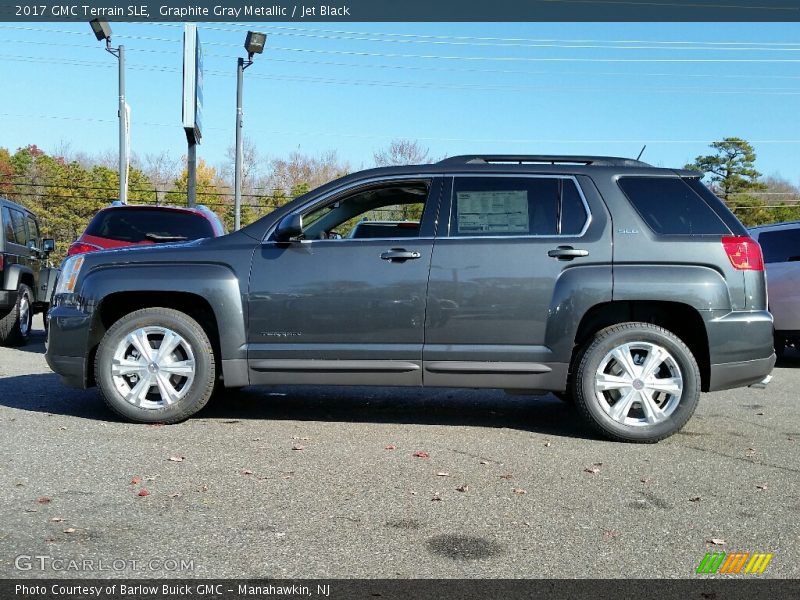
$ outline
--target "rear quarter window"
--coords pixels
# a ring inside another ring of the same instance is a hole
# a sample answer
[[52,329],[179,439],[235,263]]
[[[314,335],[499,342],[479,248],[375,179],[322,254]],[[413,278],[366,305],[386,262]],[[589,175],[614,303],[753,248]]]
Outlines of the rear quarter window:
[[619,178],[618,184],[647,225],[657,234],[666,235],[702,235],[709,234],[730,235],[731,230],[705,200],[679,177],[653,177],[630,176]]

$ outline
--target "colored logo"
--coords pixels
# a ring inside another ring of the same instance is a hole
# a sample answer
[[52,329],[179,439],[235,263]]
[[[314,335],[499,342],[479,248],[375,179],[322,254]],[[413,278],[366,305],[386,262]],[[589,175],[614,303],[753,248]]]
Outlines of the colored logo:
[[741,573],[750,574],[762,574],[774,556],[770,553],[731,553],[719,552],[717,553],[707,553],[697,568],[696,573],[701,574],[709,574],[713,573],[728,574],[737,574]]

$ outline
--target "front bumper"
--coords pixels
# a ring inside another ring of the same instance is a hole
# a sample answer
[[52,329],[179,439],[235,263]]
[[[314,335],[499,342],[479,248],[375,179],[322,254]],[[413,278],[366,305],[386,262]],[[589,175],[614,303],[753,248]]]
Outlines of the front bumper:
[[90,347],[89,340],[91,325],[91,316],[76,308],[63,306],[58,306],[51,309],[47,316],[49,324],[46,343],[46,360],[51,369],[60,376],[65,383],[72,387],[84,388],[88,387],[88,351]]
[[17,290],[8,291],[4,291],[0,290],[0,313],[4,314],[16,306],[18,294]]

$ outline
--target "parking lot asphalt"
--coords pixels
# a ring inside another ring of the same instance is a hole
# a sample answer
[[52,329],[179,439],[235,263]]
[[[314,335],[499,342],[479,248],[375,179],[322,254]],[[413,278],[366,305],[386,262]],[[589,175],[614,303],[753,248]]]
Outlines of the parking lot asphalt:
[[775,555],[762,577],[800,577],[800,353],[790,353],[778,366],[767,390],[743,389],[703,395],[698,410],[681,433],[654,445],[620,444],[600,439],[579,422],[574,409],[551,396],[508,396],[501,391],[297,387],[249,388],[215,398],[198,416],[180,425],[151,426],[123,423],[106,408],[98,391],[66,389],[44,363],[44,332],[38,331],[24,349],[0,348],[0,577],[384,577],[389,578],[692,577],[706,552],[768,552]]

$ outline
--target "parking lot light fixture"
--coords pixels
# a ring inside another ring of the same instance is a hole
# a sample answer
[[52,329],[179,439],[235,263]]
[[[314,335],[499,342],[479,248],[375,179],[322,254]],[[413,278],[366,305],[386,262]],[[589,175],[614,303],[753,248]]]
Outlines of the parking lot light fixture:
[[241,57],[237,58],[237,82],[236,105],[236,120],[235,137],[236,141],[235,154],[234,189],[234,229],[239,230],[241,226],[241,204],[243,139],[242,135],[243,119],[242,101],[243,89],[243,73],[245,69],[253,64],[253,55],[263,53],[267,37],[264,33],[248,31],[244,46],[248,54],[247,60]]
[[117,58],[119,67],[118,76],[119,99],[118,104],[119,130],[119,201],[123,204],[127,202],[128,158],[128,111],[125,96],[125,48],[121,45],[115,49],[111,45],[111,28],[108,22],[100,19],[93,19],[89,23],[98,41],[106,41],[106,50]]

